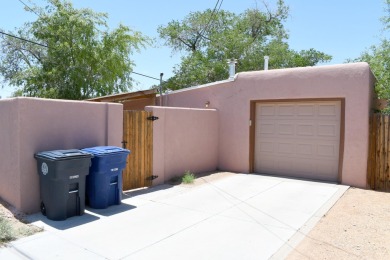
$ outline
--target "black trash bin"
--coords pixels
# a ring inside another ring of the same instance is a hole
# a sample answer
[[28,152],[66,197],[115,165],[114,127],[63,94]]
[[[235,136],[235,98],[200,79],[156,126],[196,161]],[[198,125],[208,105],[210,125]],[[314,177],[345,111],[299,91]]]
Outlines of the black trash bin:
[[64,220],[72,216],[83,215],[85,208],[85,185],[86,177],[89,173],[89,167],[93,156],[89,153],[74,149],[69,150],[57,150],[40,152],[34,155],[37,161],[38,171],[40,178],[41,211],[43,215],[46,215],[48,219],[55,220]]
[[92,208],[99,209],[103,209],[113,205],[117,205],[121,204],[122,192],[122,171],[126,166],[126,161],[127,157],[130,152],[129,150],[113,146],[98,146],[96,147],[86,148],[81,150],[93,154],[92,162],[89,175],[87,176],[86,183],[87,204]]

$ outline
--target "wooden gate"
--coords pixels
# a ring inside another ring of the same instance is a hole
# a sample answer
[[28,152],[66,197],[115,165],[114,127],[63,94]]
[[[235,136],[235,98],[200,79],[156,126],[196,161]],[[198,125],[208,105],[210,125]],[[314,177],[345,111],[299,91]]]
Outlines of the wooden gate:
[[130,150],[131,152],[127,160],[127,165],[123,172],[123,190],[127,190],[144,187],[148,187],[152,185],[153,143],[153,121],[148,119],[148,117],[153,117],[152,112],[142,111],[136,111],[124,110],[123,137],[123,147]]
[[370,143],[368,163],[368,172],[367,176],[369,187],[372,189],[380,191],[390,191],[390,115],[375,114],[370,117],[370,137],[369,141]]

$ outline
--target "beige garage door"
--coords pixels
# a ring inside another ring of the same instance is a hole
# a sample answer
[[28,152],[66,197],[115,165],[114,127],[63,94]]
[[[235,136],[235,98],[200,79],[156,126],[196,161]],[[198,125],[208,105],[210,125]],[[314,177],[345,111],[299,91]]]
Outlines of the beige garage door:
[[279,102],[271,103],[265,102],[256,104],[255,147],[254,166],[255,172],[303,178],[331,181],[338,181],[338,175],[339,152],[340,136],[340,123],[341,105],[340,101],[318,101],[306,102]]

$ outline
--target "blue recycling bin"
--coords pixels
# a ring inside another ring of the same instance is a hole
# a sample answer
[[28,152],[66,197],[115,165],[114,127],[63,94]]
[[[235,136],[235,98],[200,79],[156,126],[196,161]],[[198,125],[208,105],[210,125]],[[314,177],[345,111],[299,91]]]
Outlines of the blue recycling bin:
[[103,209],[113,205],[117,205],[121,204],[122,190],[122,172],[126,165],[126,160],[130,152],[129,150],[113,146],[99,146],[95,147],[87,148],[81,150],[91,154],[94,156],[91,160],[91,166],[89,172],[89,174],[86,179],[86,203],[92,208],[99,209]]

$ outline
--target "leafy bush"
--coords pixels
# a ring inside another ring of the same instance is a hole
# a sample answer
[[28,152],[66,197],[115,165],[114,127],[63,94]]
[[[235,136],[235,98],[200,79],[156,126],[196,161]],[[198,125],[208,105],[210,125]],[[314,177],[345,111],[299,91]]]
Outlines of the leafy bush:
[[182,178],[182,182],[186,184],[190,184],[194,182],[195,176],[196,178],[195,174],[189,171],[186,171],[183,176]]
[[390,115],[390,107],[387,107],[382,110],[378,112],[382,113],[380,114]]
[[3,243],[8,242],[14,239],[14,237],[11,225],[8,223],[6,219],[1,216],[0,217],[0,244]]

